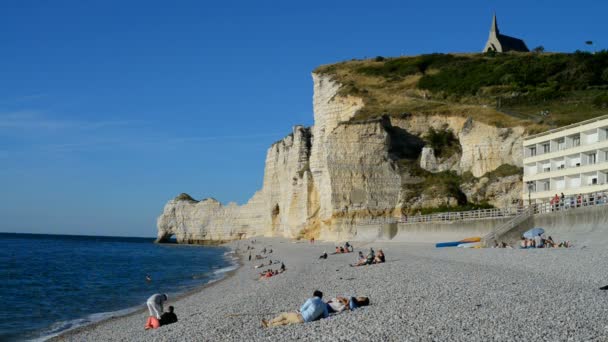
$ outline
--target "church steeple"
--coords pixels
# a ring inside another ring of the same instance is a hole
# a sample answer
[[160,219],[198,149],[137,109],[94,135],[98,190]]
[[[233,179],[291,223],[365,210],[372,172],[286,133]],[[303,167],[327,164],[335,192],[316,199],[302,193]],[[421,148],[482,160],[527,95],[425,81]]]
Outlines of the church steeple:
[[494,13],[491,27],[490,32],[496,32],[494,33],[499,34],[499,31],[497,23],[496,13]]

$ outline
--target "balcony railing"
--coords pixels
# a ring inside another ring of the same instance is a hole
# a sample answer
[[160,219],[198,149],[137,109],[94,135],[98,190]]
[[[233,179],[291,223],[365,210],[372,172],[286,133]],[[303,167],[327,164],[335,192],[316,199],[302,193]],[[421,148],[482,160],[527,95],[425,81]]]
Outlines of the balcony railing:
[[534,214],[550,213],[579,208],[604,205],[608,205],[608,192],[599,192],[576,196],[569,196],[562,199],[533,204],[530,206],[524,206],[501,208],[454,212],[447,212],[424,215],[419,215],[396,217],[384,217],[358,221],[358,225],[392,224],[395,223],[404,224],[433,223],[467,221],[489,219],[512,218],[521,215],[529,210]]

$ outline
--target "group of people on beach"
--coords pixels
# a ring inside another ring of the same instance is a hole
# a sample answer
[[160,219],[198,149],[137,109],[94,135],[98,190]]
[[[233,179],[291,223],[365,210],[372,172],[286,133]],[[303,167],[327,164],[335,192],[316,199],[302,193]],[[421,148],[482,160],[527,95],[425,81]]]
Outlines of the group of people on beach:
[[494,246],[493,244],[492,248],[503,248],[512,249],[512,247],[510,245],[503,241],[499,243],[496,241],[494,241]]
[[[271,266],[274,264],[280,264],[280,268],[276,270],[269,268],[260,272],[259,277],[260,281],[262,279],[268,278],[284,273],[287,269],[284,263],[280,261],[269,259],[268,264],[264,263],[254,266],[255,269],[261,268],[267,266]],[[268,257],[273,251],[270,247],[268,250],[265,246],[261,251],[261,255],[256,255],[256,260],[260,259],[264,259]],[[247,246],[247,250],[253,250],[256,248],[252,246]],[[251,259],[252,255],[250,251],[249,257],[249,261],[253,260]]]
[[343,246],[336,246],[335,248],[335,252],[330,254],[338,254],[349,253],[354,251],[354,247],[347,241]]
[[168,312],[164,312],[163,308],[164,304],[168,299],[167,294],[161,294],[157,293],[148,298],[146,303],[150,314],[144,327],[146,330],[159,328],[161,326],[170,324],[174,323],[178,321],[173,306],[168,306]]
[[377,253],[376,254],[372,247],[369,251],[366,257],[361,251],[359,251],[357,263],[353,265],[353,264],[350,265],[356,267],[358,266],[362,266],[376,264],[384,263],[386,259],[384,253],[382,249],[379,249]]
[[285,312],[270,320],[262,319],[262,327],[271,327],[310,322],[323,318],[327,318],[331,313],[338,313],[349,310],[354,310],[359,307],[369,305],[370,302],[368,297],[345,297],[339,296],[326,302],[323,301],[323,294],[320,290],[315,290],[312,297],[305,302],[298,311],[292,312]]
[[539,234],[531,238],[527,238],[522,235],[519,245],[520,249],[539,248],[568,248],[572,247],[571,241],[564,241],[559,243],[555,242],[551,236],[545,238],[544,234]]
[[286,267],[284,263],[281,262],[281,265],[279,269],[277,270],[268,269],[260,273],[260,279],[269,278],[283,273],[286,271]]

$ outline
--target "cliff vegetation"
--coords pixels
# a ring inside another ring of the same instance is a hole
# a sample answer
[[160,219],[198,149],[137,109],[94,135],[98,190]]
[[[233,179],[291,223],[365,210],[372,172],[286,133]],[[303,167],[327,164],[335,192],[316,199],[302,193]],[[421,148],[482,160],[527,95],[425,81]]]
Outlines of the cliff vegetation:
[[588,119],[605,114],[608,107],[608,51],[593,53],[578,51],[570,54],[556,53],[470,54],[432,54],[409,57],[387,58],[382,57],[366,60],[354,60],[319,67],[315,73],[329,76],[343,85],[339,95],[353,95],[363,99],[364,105],[353,119],[365,119],[386,114],[396,116],[405,113],[435,115],[463,115],[499,127],[509,127],[525,125],[531,133]]

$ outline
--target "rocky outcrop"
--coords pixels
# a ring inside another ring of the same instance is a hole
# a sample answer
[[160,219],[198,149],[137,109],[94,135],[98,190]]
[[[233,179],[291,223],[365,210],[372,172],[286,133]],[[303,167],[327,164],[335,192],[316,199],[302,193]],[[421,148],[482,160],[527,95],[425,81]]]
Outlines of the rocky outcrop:
[[458,165],[453,169],[459,173],[470,172],[476,177],[480,177],[504,164],[509,164],[522,167],[523,158],[523,139],[525,131],[524,127],[501,128],[475,121],[465,116],[447,116],[439,115],[425,116],[407,115],[403,117],[392,120],[392,124],[418,136],[424,136],[430,127],[441,130],[446,128],[452,130],[459,140],[462,153]]
[[420,167],[425,170],[432,172],[441,172],[451,170],[459,170],[459,163],[461,159],[461,155],[455,153],[446,158],[442,159],[436,158],[433,147],[424,147],[421,152],[420,161]]
[[461,188],[466,195],[469,201],[475,203],[486,202],[496,207],[509,207],[517,205],[520,201],[522,192],[522,175],[511,175],[509,176],[493,179],[486,177],[480,178],[473,182],[463,184]]
[[[399,216],[403,206],[413,205],[419,207],[454,204],[455,198],[439,198],[423,194],[405,201],[408,186],[422,182],[420,176],[400,169],[399,160],[408,157],[431,172],[453,170],[461,174],[468,171],[478,177],[506,163],[521,166],[521,137],[524,128],[503,129],[475,122],[463,117],[433,116],[427,117],[407,116],[360,121],[354,121],[355,113],[364,106],[362,100],[356,97],[339,95],[340,86],[329,77],[313,74],[314,86],[314,127],[295,126],[291,134],[271,146],[267,151],[263,186],[246,204],[239,206],[233,203],[224,205],[212,199],[197,201],[183,194],[168,202],[158,220],[158,241],[163,242],[173,235],[179,243],[203,243],[211,241],[224,241],[254,236],[315,237],[328,240],[350,239],[358,235],[357,227],[370,219]],[[438,161],[432,149],[423,149],[422,138],[430,127],[448,127],[457,135],[462,153]],[[466,196],[499,198],[502,188],[497,183],[482,187],[471,186]],[[496,204],[506,202],[497,198]],[[416,159],[422,154],[424,161]]]

